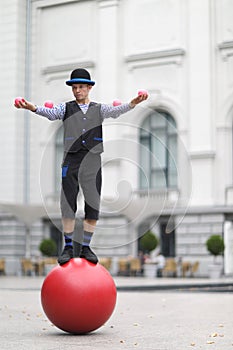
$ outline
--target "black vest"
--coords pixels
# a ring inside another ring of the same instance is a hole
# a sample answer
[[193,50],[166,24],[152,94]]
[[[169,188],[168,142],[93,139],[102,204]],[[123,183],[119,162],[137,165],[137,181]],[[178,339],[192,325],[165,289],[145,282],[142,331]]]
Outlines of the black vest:
[[77,101],[71,101],[66,103],[66,111],[63,119],[64,131],[64,151],[67,153],[72,153],[77,152],[82,149],[86,149],[94,153],[103,153],[102,125],[103,121],[101,117],[100,110],[101,105],[93,102],[90,103],[86,114],[84,114],[76,102]]

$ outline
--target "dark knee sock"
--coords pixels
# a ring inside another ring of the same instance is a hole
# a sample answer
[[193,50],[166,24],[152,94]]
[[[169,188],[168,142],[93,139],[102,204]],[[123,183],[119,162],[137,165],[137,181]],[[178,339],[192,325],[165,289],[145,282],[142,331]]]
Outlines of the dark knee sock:
[[85,246],[89,246],[93,235],[93,232],[84,231],[84,237],[82,245]]
[[73,236],[73,232],[69,233],[65,233],[64,231],[65,246],[65,247],[70,246],[68,247],[73,247],[73,242],[72,238]]

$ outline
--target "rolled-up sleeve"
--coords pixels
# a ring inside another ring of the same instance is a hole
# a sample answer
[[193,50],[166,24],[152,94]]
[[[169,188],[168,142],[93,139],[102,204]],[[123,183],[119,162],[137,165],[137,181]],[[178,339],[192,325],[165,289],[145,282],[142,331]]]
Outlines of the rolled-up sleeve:
[[60,103],[62,104],[57,105],[52,108],[48,108],[43,106],[37,106],[35,113],[48,119],[51,121],[58,120],[63,120],[65,114],[66,108],[66,104],[64,103]]
[[121,115],[133,109],[135,107],[131,107],[129,103],[127,103],[117,106],[113,106],[105,104],[101,104],[101,115],[103,120],[108,118],[112,118],[116,119],[117,118]]

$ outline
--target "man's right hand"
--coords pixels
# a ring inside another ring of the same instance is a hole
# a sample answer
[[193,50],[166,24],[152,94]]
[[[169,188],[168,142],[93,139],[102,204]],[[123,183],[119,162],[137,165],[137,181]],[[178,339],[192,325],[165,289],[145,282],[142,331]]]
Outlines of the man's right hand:
[[17,105],[15,102],[14,106],[19,109],[21,108],[24,109],[29,110],[33,112],[35,112],[37,108],[36,107],[35,105],[30,102],[25,100],[26,99],[22,99],[22,100],[17,101]]

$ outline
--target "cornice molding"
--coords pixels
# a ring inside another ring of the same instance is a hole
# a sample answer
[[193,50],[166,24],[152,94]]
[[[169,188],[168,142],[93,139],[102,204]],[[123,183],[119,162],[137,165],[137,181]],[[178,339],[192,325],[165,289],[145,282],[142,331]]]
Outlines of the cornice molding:
[[231,49],[232,48],[233,50],[233,41],[225,41],[227,42],[223,42],[218,45],[219,50]]
[[224,61],[226,61],[233,56],[233,41],[226,41],[221,43],[217,46]]
[[93,68],[95,65],[93,61],[82,61],[84,62],[79,62],[63,64],[59,65],[49,66],[42,68],[41,73],[45,75],[49,74],[58,73],[69,71],[74,69],[78,67],[83,68]]
[[142,53],[129,55],[125,57],[125,61],[131,63],[129,62],[133,62],[147,60],[162,58],[172,57],[179,56],[184,56],[185,54],[185,50],[182,48],[174,48],[172,49],[164,50],[160,50],[149,52]]
[[99,8],[114,7],[119,5],[120,0],[98,0],[98,4]]
[[191,159],[214,159],[216,155],[215,151],[192,151],[188,153],[190,154],[189,155]]
[[87,0],[44,0],[40,1],[36,0],[32,0],[32,1],[36,6],[39,10],[40,7],[41,9],[49,7],[58,7],[56,6],[66,5],[71,3],[75,3],[83,1],[89,1]]

